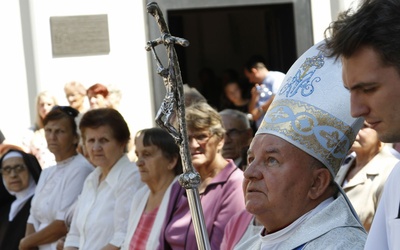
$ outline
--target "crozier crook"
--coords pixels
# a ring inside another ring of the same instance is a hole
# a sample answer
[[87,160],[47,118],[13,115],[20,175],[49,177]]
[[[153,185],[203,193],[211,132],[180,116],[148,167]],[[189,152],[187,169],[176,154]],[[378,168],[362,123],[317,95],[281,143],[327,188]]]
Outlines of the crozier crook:
[[[174,46],[177,44],[186,47],[190,44],[186,39],[175,37],[171,35],[160,8],[156,2],[151,2],[147,4],[147,12],[153,16],[156,20],[161,32],[161,36],[151,41],[147,42],[146,50],[151,51],[156,62],[157,66],[157,72],[163,79],[164,84],[166,88],[166,94],[155,118],[156,123],[162,128],[168,131],[175,140],[180,149],[180,153],[184,172],[179,178],[179,182],[182,187],[186,189],[190,209],[197,243],[199,249],[211,249],[205,224],[198,188],[200,181],[200,176],[192,165],[187,136],[185,117],[185,108],[183,86],[178,58]],[[154,48],[161,44],[165,46],[168,58],[168,67],[164,68]]]

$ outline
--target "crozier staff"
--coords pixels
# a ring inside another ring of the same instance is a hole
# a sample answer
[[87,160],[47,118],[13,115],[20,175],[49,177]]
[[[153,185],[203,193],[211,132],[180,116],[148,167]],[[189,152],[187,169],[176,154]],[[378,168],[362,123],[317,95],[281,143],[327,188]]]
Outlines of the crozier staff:
[[[147,12],[155,17],[161,32],[161,37],[147,42],[146,50],[152,52],[157,64],[157,72],[163,79],[166,90],[166,94],[156,117],[156,123],[162,128],[168,131],[180,148],[182,161],[184,172],[179,179],[181,186],[185,188],[195,231],[197,244],[200,249],[210,249],[210,245],[204,220],[202,208],[200,201],[198,187],[200,183],[200,176],[194,169],[190,161],[190,153],[187,138],[187,134],[185,120],[185,107],[183,85],[178,59],[174,46],[176,44],[187,47],[189,43],[186,39],[175,37],[171,35],[162,13],[157,3],[151,2],[147,4]],[[155,45],[165,44],[168,58],[168,67],[164,68],[155,50]],[[178,121],[177,128],[173,124],[176,117]]]

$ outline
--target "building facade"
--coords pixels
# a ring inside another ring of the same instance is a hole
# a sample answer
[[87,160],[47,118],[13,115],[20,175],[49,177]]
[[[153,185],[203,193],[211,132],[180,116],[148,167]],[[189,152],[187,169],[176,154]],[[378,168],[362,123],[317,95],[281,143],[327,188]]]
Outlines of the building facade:
[[[27,0],[13,1],[9,0],[0,2],[0,29],[3,33],[0,43],[3,52],[0,61],[2,72],[1,94],[0,103],[3,117],[0,121],[0,129],[5,135],[8,142],[17,143],[22,131],[27,128],[35,121],[35,103],[36,95],[43,90],[48,90],[55,94],[60,105],[68,105],[63,90],[64,83],[74,80],[79,81],[88,87],[95,83],[110,84],[117,86],[122,91],[121,112],[130,125],[132,135],[139,129],[154,126],[154,117],[166,92],[161,78],[156,72],[156,66],[151,54],[144,50],[147,41],[161,35],[153,17],[146,13],[146,1],[113,0],[83,0],[77,1]],[[350,0],[248,0],[244,1],[230,0],[163,0],[158,3],[168,22],[172,34],[186,38],[192,44],[187,48],[177,48],[184,82],[201,88],[201,83],[198,78],[199,71],[204,68],[212,68],[216,74],[221,74],[226,68],[233,68],[240,71],[245,59],[252,54],[259,53],[266,56],[272,69],[286,71],[295,60],[300,55],[311,46],[322,39],[324,30],[340,11],[344,10],[354,3]],[[162,61],[167,62],[160,47],[160,56]]]

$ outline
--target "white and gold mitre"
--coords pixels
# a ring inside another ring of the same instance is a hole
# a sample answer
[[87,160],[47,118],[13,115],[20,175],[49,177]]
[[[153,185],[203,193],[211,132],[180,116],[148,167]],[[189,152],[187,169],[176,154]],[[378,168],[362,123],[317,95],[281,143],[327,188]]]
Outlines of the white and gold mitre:
[[325,42],[322,41],[309,49],[294,63],[287,73],[277,93],[256,134],[268,133],[279,137],[294,145],[322,162],[330,171],[332,175],[336,176],[342,161],[346,155],[363,123],[363,118],[353,119],[350,114],[350,93],[343,87],[342,74],[342,67],[339,59],[325,57],[322,47]]

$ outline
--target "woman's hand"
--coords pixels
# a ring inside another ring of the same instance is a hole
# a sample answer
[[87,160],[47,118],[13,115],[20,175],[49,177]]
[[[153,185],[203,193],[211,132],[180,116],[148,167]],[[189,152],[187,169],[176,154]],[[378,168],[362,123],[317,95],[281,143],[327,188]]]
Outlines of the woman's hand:
[[29,239],[28,241],[27,237],[23,237],[25,238],[21,239],[19,246],[19,250],[38,250],[38,247],[35,246],[31,246],[29,243]]

